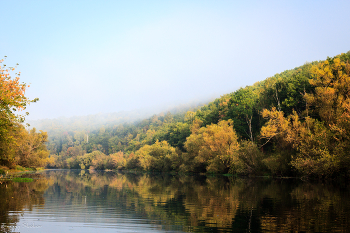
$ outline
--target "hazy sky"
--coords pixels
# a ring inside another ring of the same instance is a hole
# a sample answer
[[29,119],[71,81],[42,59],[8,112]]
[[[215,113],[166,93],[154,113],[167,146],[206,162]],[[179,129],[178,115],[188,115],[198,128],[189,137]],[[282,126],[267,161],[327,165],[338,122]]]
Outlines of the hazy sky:
[[146,1],[118,0],[108,1],[70,0],[65,1],[41,0],[0,1],[1,22],[0,43],[0,57],[8,56],[4,63],[8,65],[19,63],[17,71],[21,71],[21,81],[32,84],[25,94],[31,98],[39,97],[40,101],[29,106],[30,119],[53,118],[61,116],[87,115],[102,112],[115,112],[169,105],[226,94],[286,70],[302,65],[307,61],[322,60],[350,50],[350,1],[302,1],[290,0],[262,1],[206,0]]

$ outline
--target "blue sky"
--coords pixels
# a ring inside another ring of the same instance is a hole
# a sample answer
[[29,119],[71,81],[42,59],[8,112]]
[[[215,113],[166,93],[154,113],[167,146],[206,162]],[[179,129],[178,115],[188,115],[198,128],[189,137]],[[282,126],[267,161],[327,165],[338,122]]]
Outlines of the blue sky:
[[10,66],[19,63],[17,71],[21,71],[21,81],[32,84],[25,94],[31,98],[37,97],[41,100],[28,108],[30,115],[27,119],[55,118],[61,116],[73,116],[161,107],[198,100],[203,100],[232,92],[240,87],[253,84],[275,74],[301,65],[308,61],[322,60],[350,50],[350,1],[214,1],[165,1],[87,1],[33,1],[1,1],[1,13],[0,56],[8,56],[4,63]]

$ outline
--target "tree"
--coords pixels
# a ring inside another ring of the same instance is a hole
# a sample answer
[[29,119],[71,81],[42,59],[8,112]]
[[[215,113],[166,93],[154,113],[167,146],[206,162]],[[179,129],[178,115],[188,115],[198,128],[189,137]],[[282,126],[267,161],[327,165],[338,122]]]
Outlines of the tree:
[[159,142],[158,140],[152,145],[146,145],[136,152],[136,154],[140,159],[142,168],[149,171],[166,171],[177,170],[181,163],[180,158],[176,152],[174,147],[170,145],[165,141]]
[[49,154],[49,152],[46,148],[46,144],[48,136],[46,132],[41,131],[37,132],[35,128],[28,131],[22,126],[19,127],[16,137],[16,154],[15,152],[16,158],[16,163],[24,167],[42,167],[46,165]]
[[[187,156],[194,159],[192,162],[194,166],[203,165],[208,172],[227,172],[232,164],[234,157],[234,153],[238,150],[239,146],[237,140],[237,136],[233,128],[233,120],[221,120],[218,124],[214,124],[208,125],[197,130],[192,130],[193,133],[188,137],[186,142],[185,147],[188,152]],[[188,170],[194,171],[197,169],[193,168]]]
[[257,91],[252,87],[244,87],[246,88],[241,88],[232,94],[229,103],[229,111],[228,116],[236,121],[235,127],[237,131],[242,132],[241,135],[246,136],[250,139],[251,142],[254,142],[253,131],[253,117],[255,113],[256,109],[256,103],[258,98]]
[[27,111],[24,115],[16,114],[17,111],[21,111],[25,110],[28,104],[32,102],[35,102],[39,99],[30,100],[24,95],[25,91],[28,86],[24,83],[20,83],[19,78],[20,72],[16,73],[14,78],[10,75],[15,71],[15,67],[8,67],[8,69],[1,59],[0,62],[0,165],[13,166],[14,161],[13,146],[11,146],[14,142],[14,137],[13,135],[19,123],[23,123],[26,115],[28,115]]
[[348,153],[350,149],[350,53],[339,55],[333,58],[329,58],[325,61],[313,66],[311,69],[312,78],[309,83],[315,87],[315,92],[306,94],[305,98],[310,105],[311,111],[315,119],[310,119],[307,128],[311,133],[306,137],[301,137],[301,142],[299,146],[300,155],[296,159],[293,165],[306,174],[330,175],[339,174],[346,174],[349,170],[348,165],[350,162],[350,157]]

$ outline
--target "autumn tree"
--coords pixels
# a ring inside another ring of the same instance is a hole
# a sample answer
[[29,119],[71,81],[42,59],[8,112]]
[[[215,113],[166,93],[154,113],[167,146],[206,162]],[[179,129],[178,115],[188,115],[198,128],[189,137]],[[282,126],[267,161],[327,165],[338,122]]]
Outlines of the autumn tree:
[[303,175],[330,175],[336,171],[340,161],[335,160],[336,156],[332,153],[333,149],[330,130],[324,124],[324,123],[310,117],[307,117],[303,120],[301,120],[296,112],[286,117],[282,111],[278,111],[274,108],[271,110],[264,110],[263,115],[262,116],[270,120],[261,128],[261,137],[269,142],[272,141],[279,150],[275,151],[275,154],[271,153],[267,159],[265,159],[265,163],[274,174],[277,170],[281,171],[283,166],[291,167],[292,166]]
[[15,71],[15,67],[7,67],[3,62],[3,58],[0,62],[0,164],[9,166],[13,166],[14,160],[15,155],[13,154],[14,144],[15,143],[13,135],[14,131],[18,128],[17,125],[24,122],[25,115],[29,115],[26,113],[21,115],[16,112],[25,110],[29,103],[37,101],[39,99],[29,100],[25,95],[25,91],[28,86],[24,83],[20,83],[19,76],[20,76],[20,72],[14,74],[15,78],[10,75]]
[[124,153],[120,151],[116,153],[110,155],[112,159],[114,167],[118,169],[122,169],[125,168],[126,163],[126,159]]
[[350,54],[343,54],[333,58],[329,58],[325,61],[312,66],[310,83],[314,88],[314,92],[306,93],[304,97],[309,106],[306,117],[300,118],[296,112],[288,116],[283,116],[283,112],[273,109],[270,111],[264,109],[263,116],[269,119],[267,123],[261,130],[261,136],[269,141],[270,140],[278,141],[278,145],[284,149],[292,147],[296,152],[290,163],[300,172],[305,175],[331,176],[337,174],[348,175],[348,165],[350,161],[350,156],[347,155],[350,148],[350,100],[349,96],[350,92],[350,66],[349,62]]
[[271,173],[275,175],[285,175],[291,171],[291,163],[292,156],[295,152],[297,146],[295,144],[301,124],[299,120],[298,116],[294,111],[294,114],[286,118],[283,111],[279,111],[274,107],[270,110],[264,109],[262,113],[263,117],[268,120],[265,125],[261,129],[260,134],[260,138],[263,144],[261,148],[266,145],[271,144],[273,149],[268,151],[268,156],[264,160],[265,165],[269,168]]
[[16,157],[16,163],[21,166],[26,167],[33,167],[31,168],[39,167],[43,167],[46,165],[49,154],[49,152],[46,148],[46,144],[48,136],[46,132],[41,131],[37,132],[35,128],[28,131],[22,126],[20,126],[16,135],[16,149],[15,153]]
[[[313,138],[317,138],[319,146],[310,151],[310,146],[315,144],[305,141],[305,147],[300,148],[301,154],[296,160],[295,165],[299,168],[305,170],[304,164],[314,164],[313,169],[311,169],[311,173],[330,175],[337,173],[348,174],[349,169],[350,157],[348,153],[350,150],[350,62],[350,52],[339,55],[333,58],[329,58],[325,61],[313,66],[311,70],[312,78],[309,83],[315,87],[315,92],[304,95],[311,107],[310,111],[316,119],[312,121],[314,128]],[[316,150],[319,153],[311,153]]]
[[234,153],[238,150],[239,146],[237,140],[237,136],[233,128],[233,120],[222,120],[217,124],[213,124],[202,127],[198,129],[192,129],[192,134],[188,137],[186,142],[185,147],[188,153],[186,156],[190,158],[183,158],[188,161],[187,168],[182,167],[184,170],[195,171],[197,166],[203,166],[209,172],[227,172],[232,164],[234,157]]
[[136,152],[136,156],[140,159],[141,165],[144,170],[151,171],[166,171],[177,170],[181,163],[181,159],[177,153],[176,154],[175,148],[170,145],[165,141],[158,142],[158,140],[152,145],[146,145],[141,148]]

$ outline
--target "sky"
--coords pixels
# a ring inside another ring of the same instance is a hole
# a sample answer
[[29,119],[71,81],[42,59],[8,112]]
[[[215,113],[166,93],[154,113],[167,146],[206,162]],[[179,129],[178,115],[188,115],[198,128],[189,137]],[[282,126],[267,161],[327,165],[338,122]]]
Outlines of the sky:
[[164,107],[188,102],[205,100],[233,92],[239,88],[263,80],[276,74],[312,61],[325,59],[350,50],[350,1],[318,1],[278,0],[274,1],[194,0],[177,1],[157,0],[137,1],[49,0],[36,1],[17,0],[13,1],[1,1],[0,57],[7,56],[4,63],[11,67],[18,63],[17,71],[21,71],[21,81],[30,85],[25,94],[32,99],[38,97],[41,101],[31,104],[27,109],[30,114],[26,120],[66,117]]

